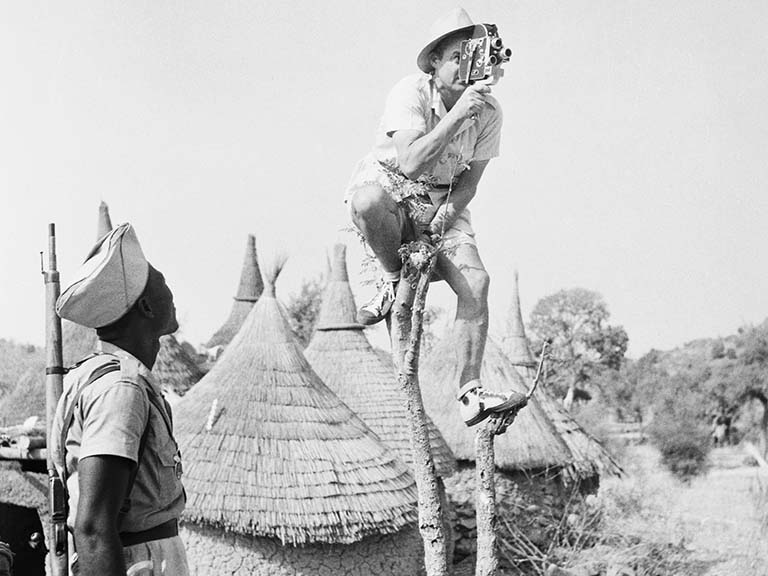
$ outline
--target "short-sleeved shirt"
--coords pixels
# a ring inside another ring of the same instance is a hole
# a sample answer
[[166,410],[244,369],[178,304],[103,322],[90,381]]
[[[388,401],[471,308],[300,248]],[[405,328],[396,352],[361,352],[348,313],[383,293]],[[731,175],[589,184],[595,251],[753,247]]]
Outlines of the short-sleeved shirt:
[[[377,129],[374,148],[358,165],[349,184],[345,200],[349,199],[356,188],[370,181],[378,181],[381,177],[380,164],[397,167],[397,152],[392,135],[398,130],[415,130],[423,134],[429,133],[448,112],[430,74],[418,73],[404,78],[395,85],[387,97],[384,112]],[[498,156],[503,115],[500,104],[489,94],[485,105],[475,120],[467,119],[446,147],[432,170],[427,174],[420,176],[418,180],[444,186],[449,184],[464,171],[470,162],[488,160]]]
[[66,451],[67,488],[69,495],[69,525],[74,528],[79,497],[78,476],[78,462],[89,456],[119,456],[137,463],[142,436],[148,424],[147,439],[130,496],[130,507],[119,523],[119,532],[139,532],[159,525],[171,519],[178,519],[184,507],[186,499],[180,477],[180,452],[173,436],[170,410],[149,369],[131,354],[109,343],[101,342],[102,353],[87,360],[71,371],[65,379],[63,393],[57,407],[51,441],[54,461],[61,472],[63,459],[60,448],[65,416],[75,397],[76,392],[100,366],[116,359],[120,361],[120,370],[107,373],[83,389],[76,407],[72,424],[67,431]]

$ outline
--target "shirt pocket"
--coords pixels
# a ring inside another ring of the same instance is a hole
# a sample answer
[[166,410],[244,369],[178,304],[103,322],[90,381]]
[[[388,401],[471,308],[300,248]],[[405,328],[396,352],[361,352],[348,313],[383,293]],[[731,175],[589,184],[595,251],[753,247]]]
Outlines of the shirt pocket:
[[163,419],[155,407],[152,407],[151,428],[149,432],[146,451],[146,456],[141,464],[147,466],[146,475],[147,487],[150,494],[154,494],[157,502],[164,505],[178,498],[181,492],[180,481],[177,474],[180,470],[180,459],[177,446],[174,440],[171,436]]

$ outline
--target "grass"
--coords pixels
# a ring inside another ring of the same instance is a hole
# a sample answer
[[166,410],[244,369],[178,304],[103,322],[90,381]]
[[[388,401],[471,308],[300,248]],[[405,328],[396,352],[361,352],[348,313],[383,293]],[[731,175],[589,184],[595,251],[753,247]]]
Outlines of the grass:
[[507,526],[510,536],[500,544],[500,556],[515,568],[507,573],[541,576],[569,575],[591,576],[768,576],[768,475],[759,476],[758,469],[747,465],[733,466],[733,461],[738,459],[738,448],[715,450],[711,472],[686,483],[679,481],[665,469],[655,448],[646,445],[628,447],[624,464],[628,472],[627,478],[605,480],[598,494],[584,499],[572,498],[563,515],[551,525],[552,540],[546,550],[536,546],[512,526]]

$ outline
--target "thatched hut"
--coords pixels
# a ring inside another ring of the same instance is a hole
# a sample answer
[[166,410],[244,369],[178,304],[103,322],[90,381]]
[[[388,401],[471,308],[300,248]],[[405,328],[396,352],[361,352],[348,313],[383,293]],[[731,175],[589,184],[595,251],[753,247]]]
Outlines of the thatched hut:
[[[535,396],[567,447],[569,452],[569,463],[562,471],[563,480],[572,485],[578,485],[583,492],[592,492],[596,490],[601,476],[609,475],[620,476],[623,472],[620,466],[600,442],[580,426],[563,406],[547,389],[545,383],[536,389]],[[526,334],[522,318],[519,293],[518,274],[515,270],[511,301],[506,324],[506,331],[503,341],[503,349],[511,363],[526,380],[532,381],[535,375],[535,363]]]
[[229,316],[224,323],[205,344],[205,348],[212,349],[219,347],[226,347],[241,328],[249,313],[263,292],[264,287],[258,261],[255,243],[255,236],[251,234],[247,239],[245,255],[238,288]]
[[[405,396],[399,386],[391,359],[386,360],[376,353],[363,332],[364,327],[356,322],[356,308],[348,277],[344,245],[338,244],[334,250],[334,257],[314,335],[304,353],[311,365],[328,387],[340,397],[410,468],[413,464]],[[428,422],[431,448],[437,472],[440,477],[450,476],[455,470],[455,458],[431,418]]]
[[423,561],[417,526],[416,485],[407,468],[323,382],[311,368],[290,329],[284,312],[275,297],[273,282],[268,282],[265,291],[213,369],[179,402],[175,410],[176,434],[185,458],[185,485],[188,496],[182,534],[186,543],[193,574],[323,575],[417,574]]

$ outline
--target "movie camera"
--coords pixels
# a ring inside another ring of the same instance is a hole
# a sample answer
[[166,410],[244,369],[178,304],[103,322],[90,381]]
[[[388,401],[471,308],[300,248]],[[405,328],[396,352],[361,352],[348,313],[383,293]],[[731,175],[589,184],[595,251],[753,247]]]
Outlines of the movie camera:
[[474,27],[472,38],[461,42],[460,52],[459,77],[468,85],[482,80],[488,85],[496,84],[504,72],[501,68],[502,64],[510,60],[513,50],[504,46],[503,42],[499,36],[496,25],[492,24],[479,24]]

